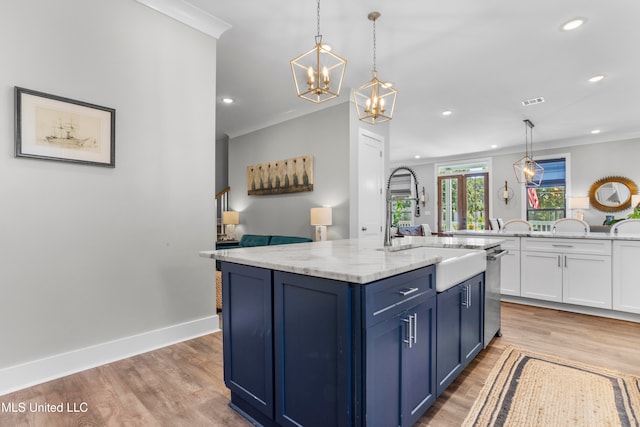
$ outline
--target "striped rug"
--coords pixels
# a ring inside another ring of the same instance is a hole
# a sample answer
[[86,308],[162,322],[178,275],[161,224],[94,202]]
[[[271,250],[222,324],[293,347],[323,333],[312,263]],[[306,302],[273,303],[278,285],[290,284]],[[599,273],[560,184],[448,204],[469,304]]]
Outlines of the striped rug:
[[476,426],[552,426],[556,427],[565,426],[640,426],[640,378],[554,357],[521,350],[509,346],[505,350],[490,374],[463,425],[467,427]]

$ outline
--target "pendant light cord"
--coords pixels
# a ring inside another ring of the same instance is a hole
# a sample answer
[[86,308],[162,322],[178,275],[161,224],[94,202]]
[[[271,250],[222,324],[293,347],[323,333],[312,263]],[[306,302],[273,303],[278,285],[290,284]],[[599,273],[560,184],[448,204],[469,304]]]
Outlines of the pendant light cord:
[[376,72],[377,72],[376,63],[376,19],[373,19],[373,71]]
[[317,37],[321,37],[320,32],[320,0],[318,0],[317,3]]

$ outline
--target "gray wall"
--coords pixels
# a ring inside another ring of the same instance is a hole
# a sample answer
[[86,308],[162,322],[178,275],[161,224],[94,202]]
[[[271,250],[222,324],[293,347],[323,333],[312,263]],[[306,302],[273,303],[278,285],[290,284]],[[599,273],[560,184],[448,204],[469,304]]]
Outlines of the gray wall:
[[[215,236],[214,175],[216,40],[131,0],[5,0],[0,15],[0,50],[4,60],[0,72],[0,176],[0,255],[3,263],[0,272],[0,323],[3,327],[0,370],[13,365],[215,315],[213,275],[213,263],[198,257],[198,251],[213,248]],[[13,156],[14,85],[116,108],[116,169],[19,158]]]
[[[314,228],[310,224],[310,207],[333,206],[333,225],[328,227],[328,239],[348,238],[349,231],[349,111],[350,103],[345,102],[340,104],[245,135],[231,139],[229,143],[229,163],[230,209],[240,211],[240,224],[236,229],[239,238],[242,234],[274,234],[314,238]],[[247,196],[247,166],[260,163],[291,158],[311,154],[314,158],[314,191],[276,195]]]
[[[543,150],[538,149],[535,153],[535,158],[560,155],[568,155],[570,159],[570,187],[568,191],[568,197],[587,196],[592,183],[601,178],[608,176],[624,176],[633,180],[636,184],[640,185],[640,169],[637,162],[640,157],[640,139],[627,140]],[[521,158],[523,153],[519,152],[511,154],[492,155],[492,169],[490,177],[492,187],[490,194],[492,206],[491,217],[501,217],[505,220],[524,217],[524,193],[521,185],[516,182],[512,164]],[[420,181],[420,186],[425,185],[426,189],[430,196],[430,200],[425,210],[433,214],[424,217],[435,231],[437,219],[437,200],[434,196],[435,186],[434,163],[414,165]],[[592,225],[601,225],[607,213],[591,208],[585,211],[585,220]],[[514,197],[507,205],[496,195],[506,179],[514,191]],[[625,218],[632,211],[628,210],[614,213],[616,218]],[[567,216],[572,216],[574,211],[570,210]]]

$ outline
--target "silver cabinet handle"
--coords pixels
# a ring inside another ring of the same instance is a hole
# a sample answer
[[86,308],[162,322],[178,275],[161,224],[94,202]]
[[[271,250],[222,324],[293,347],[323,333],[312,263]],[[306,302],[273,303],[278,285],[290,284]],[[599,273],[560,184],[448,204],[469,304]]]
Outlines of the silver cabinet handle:
[[416,344],[417,344],[417,313],[414,313],[413,318],[414,316],[413,324],[414,328],[413,337],[413,343]]
[[564,259],[564,267],[567,268],[567,257],[565,254]]
[[403,322],[408,323],[407,330],[407,338],[402,341],[407,344],[408,344],[409,349],[410,347],[411,349],[414,341],[413,330],[414,327],[413,322],[413,316],[411,315],[407,318],[403,319]]
[[470,286],[465,286],[463,287],[464,291],[464,294],[462,304],[463,307],[469,308],[471,305],[470,290]]
[[561,255],[558,255],[558,267],[561,267]]
[[410,288],[406,290],[402,290],[397,293],[401,294],[402,296],[406,296],[415,292],[419,290],[419,288]]
[[363,231],[367,231],[367,227],[362,227],[361,230]]
[[573,248],[573,245],[565,244],[552,244],[553,247],[566,248]]

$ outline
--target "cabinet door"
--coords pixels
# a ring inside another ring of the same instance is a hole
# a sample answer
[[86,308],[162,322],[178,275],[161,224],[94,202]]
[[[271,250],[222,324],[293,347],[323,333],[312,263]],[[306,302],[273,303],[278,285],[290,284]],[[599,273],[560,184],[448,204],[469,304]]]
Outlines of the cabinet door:
[[402,348],[407,326],[402,320],[405,316],[398,315],[366,329],[365,335],[366,345],[366,368],[365,378],[366,384],[365,425],[377,427],[399,426],[401,422],[401,408],[400,404],[401,386],[401,362]]
[[432,296],[390,319],[380,322],[366,330],[366,426],[412,426],[436,399],[435,367],[436,311],[436,298]]
[[484,332],[483,317],[484,319],[484,297],[483,293],[484,283],[484,275],[480,274],[466,281],[461,284],[462,290],[461,294],[462,302],[461,340],[462,368],[466,367],[469,363],[483,348]]
[[562,254],[558,253],[533,252],[521,251],[521,296],[525,297],[551,301],[562,302]]
[[563,302],[580,305],[608,309],[612,309],[611,274],[611,257],[594,255],[566,254],[563,258],[564,274],[563,297]]
[[[427,301],[407,311],[402,319],[405,327],[405,338],[402,344],[402,426],[412,426],[429,407],[435,402],[436,396],[435,362],[436,358],[435,350],[436,338],[436,297],[431,297]],[[412,320],[406,318],[413,315]],[[413,341],[411,345],[405,341]]]
[[274,271],[274,338],[275,392],[275,418],[280,426],[349,426],[353,410],[351,406],[351,350],[350,346],[351,326],[348,316],[350,312],[349,298],[350,288],[346,283],[327,279]]
[[437,294],[437,328],[436,363],[437,395],[439,396],[457,376],[462,370],[463,357],[461,345],[462,335],[462,310],[463,294],[461,285],[457,285],[443,292]]
[[640,287],[638,284],[638,272],[635,264],[640,260],[640,242],[622,241],[615,241],[613,244],[613,265],[612,270],[613,286],[613,309],[621,311],[640,314]]
[[501,294],[519,296],[521,295],[520,272],[520,251],[509,249],[507,254],[501,258],[501,269],[500,280]]
[[236,402],[234,394],[258,410],[272,420],[274,415],[273,376],[272,310],[271,306],[272,293],[271,270],[222,262],[223,280],[223,299],[224,303],[223,318],[224,373],[225,384],[232,391],[232,402],[239,406],[243,402]]

